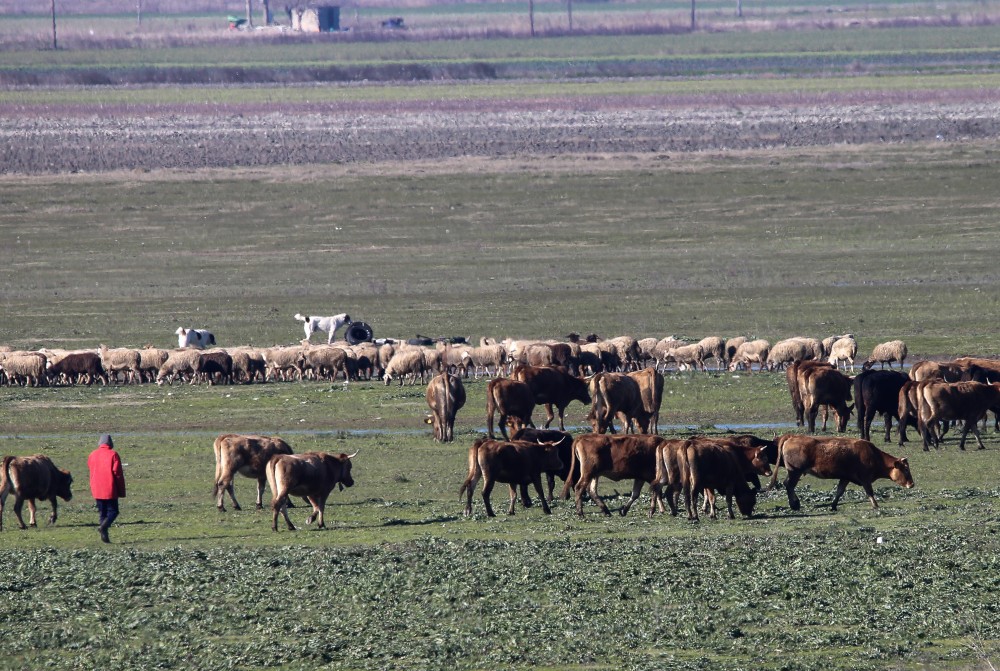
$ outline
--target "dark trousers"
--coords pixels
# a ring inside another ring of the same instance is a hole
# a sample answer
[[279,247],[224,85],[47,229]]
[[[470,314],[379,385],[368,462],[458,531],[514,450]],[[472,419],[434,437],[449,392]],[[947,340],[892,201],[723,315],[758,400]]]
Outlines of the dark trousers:
[[110,527],[119,514],[119,510],[118,499],[96,499],[96,504],[100,517],[100,523],[105,529]]

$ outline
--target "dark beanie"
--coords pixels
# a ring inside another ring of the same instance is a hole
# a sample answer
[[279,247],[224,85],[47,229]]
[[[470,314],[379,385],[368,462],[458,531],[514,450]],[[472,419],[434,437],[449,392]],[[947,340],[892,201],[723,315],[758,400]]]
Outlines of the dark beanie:
[[112,448],[114,447],[112,438],[109,434],[105,434],[100,437],[99,443],[99,447],[103,445],[107,445],[107,446]]

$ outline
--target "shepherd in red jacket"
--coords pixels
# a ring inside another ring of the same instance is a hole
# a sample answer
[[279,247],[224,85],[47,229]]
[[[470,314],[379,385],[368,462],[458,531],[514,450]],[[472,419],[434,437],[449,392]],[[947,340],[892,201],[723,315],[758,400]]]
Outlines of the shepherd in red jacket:
[[108,529],[119,514],[118,499],[126,496],[125,481],[120,458],[113,445],[111,435],[105,434],[100,437],[99,447],[89,455],[88,464],[90,475],[90,487],[100,515],[99,533],[103,542],[109,543]]

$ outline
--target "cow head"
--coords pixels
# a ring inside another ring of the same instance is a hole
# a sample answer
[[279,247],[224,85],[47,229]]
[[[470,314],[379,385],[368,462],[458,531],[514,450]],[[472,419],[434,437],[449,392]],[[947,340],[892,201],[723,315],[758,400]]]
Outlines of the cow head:
[[54,494],[66,501],[70,501],[72,497],[71,487],[72,483],[72,477],[69,471],[62,469],[57,469],[53,475],[53,480]]
[[907,458],[896,459],[893,463],[889,473],[889,477],[892,481],[901,486],[908,489],[914,487],[914,485]]
[[540,470],[546,472],[557,472],[561,470],[564,465],[559,455],[559,451],[558,446],[561,441],[551,442],[545,442],[538,440],[539,449],[541,454],[540,465]]
[[742,492],[738,492],[735,497],[738,509],[743,516],[748,518],[752,517],[754,508],[756,503],[756,493],[753,491],[748,489]]
[[767,452],[768,452],[768,447],[759,447],[754,453],[751,461],[754,468],[757,473],[764,476],[770,476],[771,474],[770,463]]

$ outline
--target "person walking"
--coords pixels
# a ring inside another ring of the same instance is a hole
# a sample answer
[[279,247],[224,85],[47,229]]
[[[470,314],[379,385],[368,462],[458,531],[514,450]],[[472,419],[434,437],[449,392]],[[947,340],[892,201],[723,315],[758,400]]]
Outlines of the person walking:
[[88,465],[90,473],[90,486],[100,517],[99,531],[102,542],[110,543],[108,529],[117,517],[119,513],[118,499],[126,496],[125,480],[120,457],[114,449],[112,437],[107,433],[100,437],[98,448],[88,456]]

